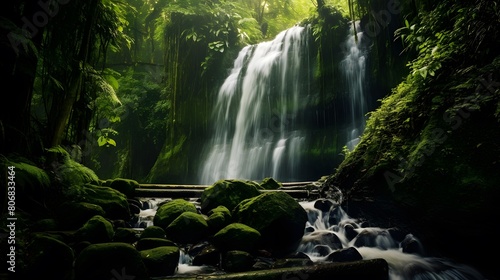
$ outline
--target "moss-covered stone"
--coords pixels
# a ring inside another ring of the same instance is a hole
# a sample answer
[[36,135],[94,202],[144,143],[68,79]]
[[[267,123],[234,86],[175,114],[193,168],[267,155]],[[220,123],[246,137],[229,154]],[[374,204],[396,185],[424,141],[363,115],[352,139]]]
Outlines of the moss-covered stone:
[[110,221],[106,220],[103,216],[97,215],[90,219],[79,229],[75,232],[75,236],[76,240],[81,241],[88,241],[92,243],[104,243],[112,241],[115,232],[114,231],[113,226]]
[[189,212],[196,213],[198,212],[195,206],[190,202],[183,199],[175,199],[160,206],[157,210],[153,220],[154,225],[160,227],[164,229],[173,221],[180,215],[185,212]]
[[252,267],[255,261],[253,256],[247,252],[243,251],[234,250],[226,252],[223,256],[222,265],[223,269],[228,272],[239,272],[251,270]]
[[188,212],[184,212],[173,221],[165,230],[167,237],[171,240],[178,243],[183,244],[193,244],[205,238],[209,235],[209,230],[208,225],[204,217],[198,213]]
[[78,229],[86,222],[91,218],[97,215],[103,216],[107,215],[104,210],[101,206],[95,204],[84,202],[78,202],[68,201],[60,205],[56,214],[58,219],[65,228],[70,229]]
[[226,226],[230,224],[232,220],[232,216],[230,211],[226,207],[221,205],[209,211],[207,215],[208,215],[207,223],[211,232],[215,233]]
[[232,223],[222,229],[214,235],[211,241],[216,246],[223,251],[239,250],[244,251],[251,252],[257,249],[260,240],[261,234],[256,230],[244,224],[238,223]]
[[252,181],[234,180],[220,180],[204,190],[201,197],[201,209],[202,213],[207,213],[214,208],[221,205],[226,207],[227,209],[232,210],[237,204],[246,199],[254,197],[259,195],[258,184]]
[[146,238],[166,238],[166,234],[164,229],[158,226],[153,226],[146,227],[140,236],[141,239]]
[[142,251],[142,250],[146,250],[158,247],[167,246],[176,246],[176,243],[170,240],[163,238],[158,238],[150,237],[148,238],[142,238],[138,240],[135,246],[137,250]]
[[130,179],[116,178],[109,184],[109,187],[119,191],[124,194],[129,198],[133,198],[135,194],[135,189],[139,187],[139,183],[135,180]]
[[115,229],[115,232],[113,237],[113,241],[116,242],[120,242],[127,243],[131,244],[135,242],[139,239],[139,233],[135,230],[136,229],[130,228],[119,227]]
[[63,242],[51,237],[40,235],[35,237],[26,249],[27,263],[27,267],[26,278],[33,279],[55,279],[68,280],[72,279],[74,255],[72,248],[71,248]]
[[149,277],[141,255],[132,245],[125,243],[114,242],[110,243],[93,244],[83,249],[76,259],[74,267],[75,275],[75,280],[101,280],[118,279],[117,277],[125,275],[132,277],[136,280],[147,280]]
[[103,187],[95,185],[90,184],[86,184],[81,187],[81,192],[79,196],[81,201],[101,206],[104,211],[107,218],[114,219],[118,219],[129,220],[131,216],[130,211],[129,205],[126,196],[120,192],[109,187]]
[[180,251],[178,247],[174,246],[163,246],[161,247],[157,247],[152,249],[144,250],[140,252],[142,259],[147,269],[149,277],[169,276],[174,274],[177,268],[179,260],[180,255]]
[[245,224],[259,231],[261,234],[263,245],[278,256],[284,254],[293,252],[297,247],[304,233],[304,228],[308,218],[305,210],[296,200],[289,195],[283,192],[268,192],[241,202],[233,211],[233,217],[235,221]]
[[271,190],[276,190],[282,187],[282,184],[275,180],[274,178],[269,177],[264,179],[261,181],[260,186],[262,189]]
[[47,150],[47,158],[49,161],[47,164],[52,168],[55,175],[56,180],[62,185],[68,188],[70,188],[83,185],[87,183],[99,184],[99,179],[95,172],[82,164],[77,162],[71,158],[70,154],[61,146],[57,146]]

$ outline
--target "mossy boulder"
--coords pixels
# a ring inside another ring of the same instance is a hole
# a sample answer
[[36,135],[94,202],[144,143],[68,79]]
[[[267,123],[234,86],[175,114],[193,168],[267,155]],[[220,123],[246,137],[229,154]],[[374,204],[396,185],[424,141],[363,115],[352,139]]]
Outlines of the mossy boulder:
[[214,235],[211,241],[217,247],[223,251],[239,250],[244,251],[251,252],[257,249],[260,240],[261,234],[256,230],[244,224],[238,223],[232,223],[222,229]]
[[137,250],[142,251],[142,250],[146,250],[158,247],[167,246],[176,246],[175,242],[172,241],[164,238],[142,238],[137,241],[137,242],[135,246]]
[[62,185],[69,188],[76,186],[80,186],[87,183],[99,184],[99,179],[95,172],[91,169],[80,163],[73,160],[68,152],[64,148],[60,146],[56,146],[47,150],[46,155],[48,162],[47,164],[51,167],[57,181]]
[[263,179],[260,185],[261,188],[267,190],[276,190],[282,187],[282,184],[270,177]]
[[[35,197],[42,194],[47,191],[51,189],[51,181],[49,176],[46,171],[37,166],[33,163],[27,160],[22,158],[14,159],[9,160],[5,158],[0,158],[0,165],[3,169],[7,176],[11,176],[6,172],[11,171],[7,167],[13,166],[14,176],[13,175],[17,194],[21,194],[28,197]],[[7,186],[7,183],[4,184]]]
[[174,274],[177,268],[179,262],[180,252],[179,248],[175,246],[163,246],[141,251],[140,252],[141,256],[150,277],[170,276]]
[[79,229],[75,233],[75,239],[78,241],[88,241],[92,243],[104,243],[112,241],[115,233],[113,226],[110,221],[99,215],[96,215],[90,219]]
[[183,199],[175,199],[160,206],[157,210],[155,215],[153,219],[153,224],[160,227],[164,229],[179,216],[183,213],[186,212],[198,213],[196,207],[190,202]]
[[118,220],[118,219],[129,220],[131,216],[129,206],[126,195],[125,195],[118,191],[109,187],[104,187],[90,184],[86,184],[81,187],[81,191],[79,195],[81,201],[94,204],[101,206],[105,213],[105,217]]
[[166,234],[164,229],[158,226],[153,226],[146,227],[140,236],[141,239],[146,238],[166,238]]
[[245,224],[257,230],[261,233],[262,242],[263,246],[278,256],[295,251],[302,238],[306,222],[308,218],[305,210],[296,200],[289,195],[283,192],[276,191],[264,193],[256,197],[248,199],[242,202],[234,209],[232,214],[235,221]]
[[114,189],[119,191],[124,194],[129,198],[133,198],[135,195],[135,188],[139,188],[139,184],[137,181],[130,179],[117,178],[113,180],[112,180],[108,187],[110,187]]
[[113,241],[116,242],[120,242],[127,243],[131,244],[139,240],[139,234],[135,229],[131,228],[130,228],[119,227],[115,229],[115,232],[113,237]]
[[79,202],[69,201],[65,202],[59,206],[57,214],[57,218],[66,228],[71,229],[78,229],[86,222],[91,218],[97,215],[104,216],[107,214],[102,207],[98,205],[90,203],[84,202]]
[[209,230],[208,225],[204,217],[198,213],[188,212],[184,212],[175,219],[165,230],[168,239],[181,244],[193,244],[209,236]]
[[232,216],[231,213],[227,207],[221,205],[209,211],[207,215],[208,215],[207,223],[211,232],[215,233],[226,226],[230,224],[232,220]]
[[225,271],[230,272],[241,272],[246,271],[250,271],[255,262],[255,260],[253,256],[247,252],[243,251],[234,250],[226,252],[223,256],[222,263],[222,267]]
[[117,279],[120,277],[128,276],[126,279],[145,280],[150,279],[147,273],[147,270],[140,253],[131,244],[116,242],[110,243],[93,244],[83,249],[76,259],[74,264],[75,276],[75,280],[102,280]]
[[37,235],[26,249],[25,255],[27,262],[27,267],[26,278],[35,279],[62,279],[60,280],[72,279],[74,255],[73,249],[61,241],[51,237],[41,235]]
[[256,183],[251,181],[235,180],[219,180],[212,185],[206,188],[202,194],[201,199],[201,212],[206,214],[212,209],[222,205],[231,210],[243,200],[257,196],[260,194],[258,189],[259,185]]

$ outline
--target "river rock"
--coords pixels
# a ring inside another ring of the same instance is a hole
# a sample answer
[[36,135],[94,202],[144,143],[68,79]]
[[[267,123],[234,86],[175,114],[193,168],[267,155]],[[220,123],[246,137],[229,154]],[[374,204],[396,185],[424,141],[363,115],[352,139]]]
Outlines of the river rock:
[[358,261],[363,259],[362,256],[356,248],[352,247],[348,247],[348,248],[341,249],[333,252],[327,256],[326,260],[332,262],[347,262]]
[[30,258],[26,258],[27,262],[27,267],[26,278],[33,279],[55,279],[68,280],[72,279],[74,255],[73,249],[61,241],[51,237],[40,235],[33,239],[33,240],[28,246],[24,253]]
[[104,187],[91,184],[86,184],[80,187],[80,193],[81,201],[94,204],[101,206],[105,213],[105,217],[111,219],[117,219],[130,220],[131,217],[129,205],[126,196],[120,192],[116,190],[109,187]]
[[238,223],[232,223],[222,229],[213,236],[212,242],[215,246],[223,251],[239,250],[244,251],[251,252],[257,249],[261,236],[261,234],[256,230],[244,224]]
[[135,245],[136,249],[140,251],[145,250],[152,249],[157,247],[168,246],[176,246],[176,243],[170,240],[163,238],[140,238]]
[[146,250],[140,251],[141,256],[150,277],[156,277],[173,275],[177,268],[179,260],[180,255],[180,251],[178,247],[174,246],[162,246]]
[[74,267],[75,273],[75,280],[99,280],[122,279],[147,280],[151,278],[147,275],[147,270],[140,252],[135,249],[132,245],[125,243],[114,242],[110,243],[93,244],[84,249],[78,256],[75,261]]
[[211,232],[214,233],[218,232],[218,231],[231,223],[232,219],[231,213],[227,207],[221,205],[217,207],[210,210],[207,214],[208,216],[207,223]]
[[283,192],[276,191],[264,193],[258,196],[242,201],[233,211],[233,217],[235,221],[245,224],[257,230],[261,233],[261,238],[263,246],[277,256],[288,254],[296,250],[302,238],[306,222],[308,218],[305,210],[296,200],[289,195]]
[[201,197],[201,212],[205,214],[215,207],[222,205],[231,210],[243,200],[257,196],[260,194],[258,189],[259,185],[256,183],[251,181],[235,180],[219,180],[204,190]]
[[115,233],[113,239],[114,242],[122,242],[131,244],[135,242],[139,239],[138,233],[135,229],[131,228],[129,228],[119,227],[115,229]]
[[96,215],[90,219],[79,229],[75,233],[75,239],[78,241],[88,241],[92,243],[104,243],[112,241],[114,234],[114,229],[110,221],[99,215]]
[[195,206],[190,202],[183,199],[175,199],[165,203],[158,207],[158,208],[153,219],[153,224],[160,227],[164,229],[168,226],[180,215],[185,212],[189,212],[196,213],[198,212]]
[[145,228],[140,236],[141,239],[146,238],[166,238],[166,234],[163,228],[156,226],[153,225],[146,228]]
[[71,229],[76,229],[80,228],[83,224],[91,218],[97,215],[104,216],[107,214],[102,207],[98,205],[92,203],[82,202],[75,202],[69,201],[61,204],[58,209],[57,214],[58,219],[64,226],[64,228]]
[[136,181],[131,179],[117,178],[113,180],[112,180],[108,187],[110,187],[124,194],[129,198],[134,198],[135,196],[135,189],[139,187],[139,183]]
[[208,225],[205,219],[201,214],[190,212],[185,212],[180,215],[166,227],[165,231],[168,239],[181,244],[192,244],[196,243],[204,238],[208,237],[209,233]]
[[213,266],[217,266],[219,265],[221,253],[219,249],[212,244],[206,244],[198,253],[194,254],[189,253],[193,257],[192,264],[196,266],[207,265]]
[[270,177],[262,180],[261,184],[260,182],[260,186],[262,189],[269,190],[276,190],[282,187],[282,184],[278,182],[274,179]]
[[222,267],[225,271],[230,272],[239,272],[251,270],[251,269],[255,262],[255,260],[253,256],[247,252],[236,250],[232,250],[234,251],[229,251],[223,254],[222,263]]

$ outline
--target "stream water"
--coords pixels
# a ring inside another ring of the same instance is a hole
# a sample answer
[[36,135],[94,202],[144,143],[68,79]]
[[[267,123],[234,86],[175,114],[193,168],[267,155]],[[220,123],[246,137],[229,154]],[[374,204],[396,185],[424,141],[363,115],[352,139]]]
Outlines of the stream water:
[[[309,200],[299,201],[308,214],[308,219],[304,228],[304,235],[297,251],[304,253],[315,263],[328,262],[328,255],[338,250],[349,248],[356,248],[364,260],[379,258],[385,259],[389,266],[389,280],[481,280],[485,279],[480,273],[473,268],[453,261],[449,259],[426,256],[425,251],[417,237],[409,233],[403,235],[395,229],[372,226],[367,226],[366,220],[362,222],[350,216],[344,210],[337,201],[330,199],[321,199],[322,208],[316,206],[317,200]],[[208,274],[218,272],[217,268],[206,266],[191,266],[191,257],[182,250],[176,275],[181,276],[191,274]],[[138,215],[136,228],[143,228],[153,225],[152,221],[158,205],[171,199],[149,199],[142,199],[145,208]],[[190,201],[198,208],[198,203],[195,198]],[[324,205],[329,205],[326,209]]]

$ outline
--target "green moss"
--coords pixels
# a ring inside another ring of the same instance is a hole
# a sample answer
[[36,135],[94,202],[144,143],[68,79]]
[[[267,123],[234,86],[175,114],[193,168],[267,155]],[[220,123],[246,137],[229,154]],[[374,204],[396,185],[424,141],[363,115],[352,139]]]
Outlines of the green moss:
[[75,236],[78,241],[88,241],[92,243],[101,243],[110,242],[113,238],[114,234],[114,230],[113,226],[110,221],[106,220],[103,216],[97,215],[90,219],[79,229],[75,232]]
[[174,274],[178,265],[179,260],[180,252],[179,248],[174,246],[164,246],[155,248],[141,251],[141,256],[144,263],[148,271],[148,275],[151,277],[169,276]]
[[201,210],[204,214],[216,207],[221,205],[226,207],[227,209],[231,210],[238,204],[245,199],[257,196],[260,194],[257,183],[251,181],[237,180],[220,180],[204,190],[201,197]]
[[208,236],[209,232],[208,225],[203,216],[197,213],[189,212],[185,212],[180,215],[166,227],[165,231],[168,239],[181,244],[194,244],[200,241]]
[[184,212],[188,212],[197,213],[196,207],[191,203],[183,199],[175,199],[160,206],[157,210],[155,216],[153,220],[154,225],[160,227],[164,229],[173,221]]
[[240,250],[250,252],[256,250],[260,240],[261,234],[255,229],[248,226],[244,224],[238,223],[232,223],[222,229],[213,236],[212,241],[215,246],[223,251]]

